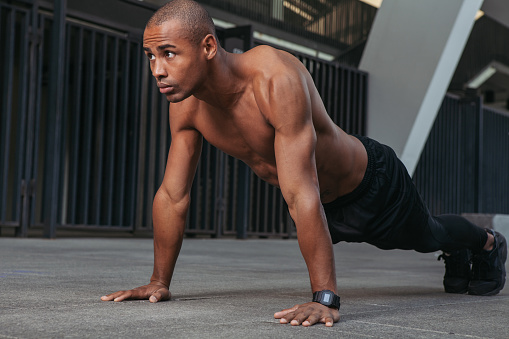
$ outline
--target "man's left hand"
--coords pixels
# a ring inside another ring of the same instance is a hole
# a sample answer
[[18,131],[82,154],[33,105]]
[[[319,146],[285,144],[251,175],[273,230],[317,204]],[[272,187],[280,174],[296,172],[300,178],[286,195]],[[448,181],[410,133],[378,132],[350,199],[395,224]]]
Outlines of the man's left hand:
[[274,314],[275,319],[280,319],[280,323],[284,324],[289,323],[295,326],[301,325],[304,326],[310,326],[319,323],[324,323],[325,326],[332,327],[334,323],[339,321],[340,317],[339,310],[325,306],[315,302],[311,302],[300,305],[296,305],[292,308],[283,310]]

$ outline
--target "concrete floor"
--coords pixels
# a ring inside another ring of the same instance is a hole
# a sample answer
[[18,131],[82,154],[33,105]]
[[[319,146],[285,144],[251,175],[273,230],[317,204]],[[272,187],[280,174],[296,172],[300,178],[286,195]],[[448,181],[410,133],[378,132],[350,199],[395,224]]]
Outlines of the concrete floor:
[[337,244],[335,248],[342,320],[330,329],[321,324],[306,328],[279,324],[272,315],[281,309],[309,301],[311,296],[306,267],[294,240],[185,239],[171,288],[174,300],[152,304],[147,301],[102,302],[99,297],[113,291],[135,287],[147,283],[152,271],[152,241],[148,239],[95,239],[85,238],[52,240],[0,238],[0,338],[285,338],[509,338],[509,295],[508,287],[497,296],[491,297],[445,294],[442,287],[443,263],[436,260],[437,253],[421,254],[410,251],[383,251],[364,244]]

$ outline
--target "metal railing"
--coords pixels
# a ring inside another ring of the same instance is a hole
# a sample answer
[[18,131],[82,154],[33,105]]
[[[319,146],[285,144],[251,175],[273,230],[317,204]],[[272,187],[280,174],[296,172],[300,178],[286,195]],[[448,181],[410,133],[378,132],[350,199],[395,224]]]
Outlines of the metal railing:
[[[65,89],[65,112],[63,125],[61,168],[60,183],[61,225],[83,226],[96,225],[124,228],[133,230],[136,201],[138,163],[143,164],[138,157],[138,147],[142,147],[139,134],[143,135],[143,129],[137,126],[145,126],[146,114],[140,114],[141,68],[140,41],[75,22],[67,22]],[[144,107],[152,107],[148,104]]]
[[509,175],[509,118],[507,114],[483,107],[480,98],[468,99],[462,99],[448,95],[444,100],[428,139],[413,178],[419,191],[433,214],[459,213],[509,213]]
[[30,160],[31,153],[30,144],[27,145],[27,134],[31,134],[33,126],[33,120],[29,115],[29,110],[37,109],[33,105],[29,107],[28,98],[31,94],[30,81],[34,81],[34,77],[30,72],[30,65],[34,60],[30,58],[32,46],[29,40],[33,33],[30,26],[31,18],[31,10],[21,4],[15,7],[0,2],[0,108],[1,112],[0,117],[0,226],[18,226],[21,222],[21,216],[23,201],[22,197],[27,194],[29,183],[25,180],[26,162]]
[[[116,30],[113,24],[106,28],[97,23],[65,17],[65,1],[61,11],[53,13],[39,8],[36,3],[16,2],[7,4],[0,3],[0,35],[2,82],[0,157],[0,227],[14,226],[18,235],[26,236],[29,229],[44,229],[45,236],[54,237],[57,229],[125,231],[150,231],[152,227],[151,200],[162,181],[171,138],[168,126],[168,104],[155,85],[142,50],[140,34]],[[261,181],[243,164],[205,143],[192,190],[192,200],[186,233],[219,236],[228,234],[288,237],[294,229],[280,191]],[[365,111],[366,74],[304,55],[296,54],[312,74],[330,115],[348,131],[363,134]],[[226,46],[227,39],[242,39],[244,50],[253,45],[251,30],[245,27],[217,31]]]
[[[168,127],[168,105],[155,86],[141,48],[141,36],[75,18],[58,17],[63,23],[64,40],[60,47],[55,42],[53,14],[27,2],[0,2],[0,110],[0,227],[14,227],[18,235],[24,236],[30,228],[44,228],[47,236],[54,237],[57,228],[106,230],[111,231],[150,231],[152,226],[152,199],[162,180],[170,138]],[[433,213],[508,213],[509,118],[502,113],[484,108],[479,98],[468,100],[446,96],[413,179]],[[205,143],[192,190],[192,201],[186,234],[289,237],[293,231],[293,225],[279,190],[261,181],[243,164]],[[333,120],[348,132],[361,134],[365,133],[367,75],[354,69],[294,52],[308,69]],[[226,47],[228,38],[242,39],[244,47],[257,44],[247,27],[217,32]],[[53,71],[55,50],[63,49],[62,75]]]
[[348,48],[366,39],[368,35],[376,13],[376,8],[356,0],[315,1],[250,0],[198,0],[198,2],[229,12],[272,27],[291,32],[304,38],[330,45],[343,50]]

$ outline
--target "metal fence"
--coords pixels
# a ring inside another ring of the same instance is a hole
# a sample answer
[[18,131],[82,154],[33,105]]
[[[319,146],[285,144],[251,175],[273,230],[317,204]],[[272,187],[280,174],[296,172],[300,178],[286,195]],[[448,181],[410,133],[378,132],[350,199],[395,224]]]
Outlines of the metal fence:
[[509,28],[486,15],[477,20],[475,23],[470,36],[464,49],[463,54],[458,64],[449,88],[452,90],[462,90],[464,86],[493,61],[495,61],[505,65],[509,65],[509,44],[506,42],[509,41]]
[[509,214],[509,146],[509,115],[490,109],[484,108],[480,99],[462,99],[448,95],[443,103],[426,144],[413,178],[420,192],[433,214],[456,213],[502,213]]
[[27,103],[27,99],[34,87],[29,85],[35,77],[28,71],[34,60],[30,58],[32,54],[34,46],[30,44],[29,35],[34,32],[30,31],[31,10],[25,6],[12,7],[0,2],[0,72],[1,76],[0,83],[0,165],[0,225],[14,227],[20,225],[23,201],[22,197],[27,194],[28,183],[25,179],[26,169],[26,162],[30,160],[31,145],[27,144],[26,136],[33,132],[33,120],[28,116],[28,112],[37,108]]
[[[62,148],[59,189],[61,193],[60,205],[61,215],[61,225],[83,226],[96,225],[134,229],[134,218],[136,207],[137,165],[146,163],[136,155],[140,153],[138,147],[143,147],[144,128],[151,115],[140,114],[141,69],[140,40],[127,38],[124,34],[94,28],[78,22],[66,22],[66,50],[64,108],[65,113],[62,123]],[[147,103],[144,108],[152,109],[152,103]]]
[[[376,8],[361,1],[354,0],[219,0],[197,0],[199,3],[237,15],[243,18],[294,34],[312,41],[323,43],[347,52],[364,42],[367,38],[377,10]],[[146,0],[141,2],[136,0],[123,0],[147,8],[156,9],[168,1],[165,0]]]
[[[58,228],[118,231],[150,231],[152,226],[152,199],[162,180],[170,139],[168,124],[168,104],[157,90],[141,48],[141,37],[137,34],[116,29],[65,15],[65,6],[53,12],[38,7],[37,2],[0,2],[0,65],[2,73],[1,89],[0,188],[0,227],[15,227],[18,236],[26,236],[30,229],[43,229],[45,236],[54,237]],[[279,191],[258,179],[245,165],[205,143],[192,191],[192,200],[186,233],[219,236],[226,234],[269,236],[289,236],[294,228]],[[333,119],[352,133],[364,133],[366,73],[296,53],[311,73]],[[217,32],[225,46],[229,39],[241,39],[244,49],[253,45],[251,30],[245,27]]]
[[377,9],[357,0],[310,1],[292,0],[287,1],[277,0],[198,0],[200,2],[241,16],[259,22],[287,31],[312,40],[328,44],[343,50],[365,40],[368,35]]

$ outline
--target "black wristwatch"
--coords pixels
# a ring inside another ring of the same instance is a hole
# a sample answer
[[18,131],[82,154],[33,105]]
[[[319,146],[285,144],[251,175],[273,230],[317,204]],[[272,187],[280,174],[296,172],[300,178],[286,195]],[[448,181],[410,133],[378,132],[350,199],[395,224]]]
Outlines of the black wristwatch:
[[339,309],[340,307],[340,297],[333,293],[332,291],[328,290],[321,290],[323,291],[318,291],[313,293],[313,297],[312,301],[317,302],[327,307]]

